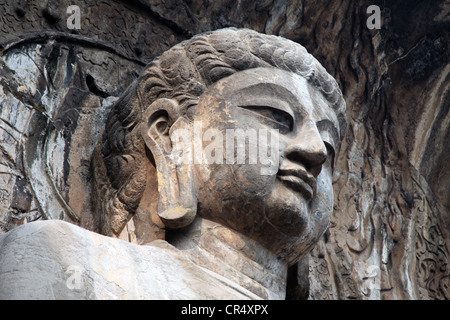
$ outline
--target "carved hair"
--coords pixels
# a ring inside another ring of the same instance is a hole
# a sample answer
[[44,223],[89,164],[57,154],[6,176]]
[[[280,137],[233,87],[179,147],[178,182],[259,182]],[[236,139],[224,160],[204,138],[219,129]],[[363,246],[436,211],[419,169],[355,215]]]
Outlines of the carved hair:
[[336,113],[339,121],[341,138],[344,134],[346,125],[345,114],[345,103],[341,92],[336,82],[313,56],[308,53],[304,47],[292,41],[276,36],[261,34],[248,29],[228,28],[196,36],[173,47],[157,58],[146,68],[142,74],[125,92],[113,107],[106,123],[103,134],[94,154],[94,161],[96,188],[101,200],[101,212],[96,212],[101,234],[118,235],[138,206],[146,185],[148,167],[150,163],[144,142],[135,129],[142,119],[142,112],[155,101],[162,98],[173,99],[179,104],[182,116],[189,119],[205,89],[219,80],[240,71],[260,67],[273,67],[296,73],[306,79],[322,93]]

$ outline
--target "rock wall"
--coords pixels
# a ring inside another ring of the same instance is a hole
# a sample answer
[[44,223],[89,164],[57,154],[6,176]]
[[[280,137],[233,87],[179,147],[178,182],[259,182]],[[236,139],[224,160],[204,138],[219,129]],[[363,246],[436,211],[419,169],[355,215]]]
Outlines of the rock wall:
[[[305,46],[339,82],[347,102],[349,126],[336,163],[334,212],[329,229],[313,252],[290,272],[300,285],[290,291],[291,298],[330,299],[450,299],[449,245],[450,241],[450,150],[449,146],[450,102],[450,63],[449,54],[450,6],[447,1],[374,1],[326,0],[200,1],[138,0],[66,1],[0,0],[0,234],[26,222],[42,219],[61,219],[92,229],[92,218],[89,200],[90,190],[90,156],[111,105],[135,78],[147,63],[173,45],[200,32],[231,26],[252,28],[257,31],[286,37]],[[378,5],[381,10],[381,29],[368,29],[367,24],[369,5]],[[68,20],[74,14],[66,9],[74,3],[80,8],[80,29],[70,29]]]

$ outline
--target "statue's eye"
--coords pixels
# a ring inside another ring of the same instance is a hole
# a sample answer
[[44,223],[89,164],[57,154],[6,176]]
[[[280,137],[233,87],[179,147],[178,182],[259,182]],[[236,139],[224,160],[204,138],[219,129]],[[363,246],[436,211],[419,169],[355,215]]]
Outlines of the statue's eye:
[[282,110],[276,108],[264,106],[243,106],[242,108],[249,110],[257,114],[260,120],[265,124],[275,129],[278,129],[280,133],[285,134],[291,132],[293,128],[294,121],[292,116],[288,113]]

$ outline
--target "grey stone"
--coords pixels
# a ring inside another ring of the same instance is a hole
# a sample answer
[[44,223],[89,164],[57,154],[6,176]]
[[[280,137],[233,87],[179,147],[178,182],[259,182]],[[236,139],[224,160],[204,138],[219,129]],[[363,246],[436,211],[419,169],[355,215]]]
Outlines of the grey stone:
[[147,246],[136,245],[125,241],[97,234],[63,221],[37,221],[20,226],[0,237],[0,299],[214,299],[256,299],[260,297],[219,275],[197,266],[181,252],[166,242],[158,240]]

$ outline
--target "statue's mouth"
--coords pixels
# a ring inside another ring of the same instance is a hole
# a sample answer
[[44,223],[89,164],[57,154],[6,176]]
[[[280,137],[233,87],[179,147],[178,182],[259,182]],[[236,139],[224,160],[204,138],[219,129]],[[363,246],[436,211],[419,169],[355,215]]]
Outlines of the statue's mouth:
[[314,196],[314,192],[316,185],[316,180],[313,175],[307,172],[303,167],[292,169],[280,169],[277,176],[279,180],[280,180],[289,187],[295,191],[300,192],[304,195],[306,199],[310,199]]

